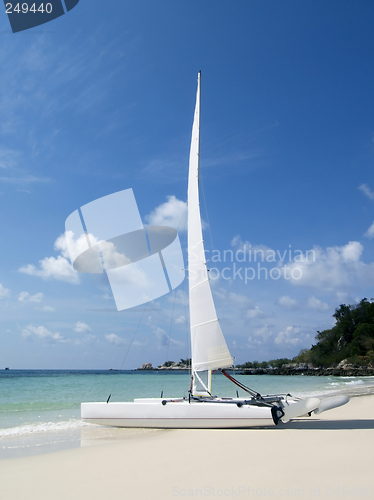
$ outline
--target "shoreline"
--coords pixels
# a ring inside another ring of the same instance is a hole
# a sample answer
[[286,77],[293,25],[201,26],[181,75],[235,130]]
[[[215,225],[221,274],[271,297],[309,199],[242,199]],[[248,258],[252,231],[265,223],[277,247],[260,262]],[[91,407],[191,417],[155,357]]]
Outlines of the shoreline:
[[[340,377],[374,377],[374,367],[362,366],[360,367],[352,367],[346,368],[330,367],[326,368],[318,367],[316,368],[304,367],[264,368],[246,368],[228,369],[227,371],[236,375],[263,375],[286,376],[294,376],[298,375],[327,377],[331,376]],[[169,367],[161,367],[159,368],[138,368],[132,371],[145,373],[160,372],[170,372],[174,373],[179,372],[189,372],[191,368]]]
[[374,436],[374,422],[373,417],[374,395],[352,397],[348,405],[308,418],[299,419],[276,427],[226,430],[187,430],[92,428],[81,429],[81,447],[47,454],[1,461],[0,475],[2,498],[15,500],[86,499],[94,500],[105,498],[164,499],[184,497],[197,497],[256,498],[262,496],[280,496],[302,498],[349,497],[372,498],[374,491],[371,467],[374,454],[371,444]]

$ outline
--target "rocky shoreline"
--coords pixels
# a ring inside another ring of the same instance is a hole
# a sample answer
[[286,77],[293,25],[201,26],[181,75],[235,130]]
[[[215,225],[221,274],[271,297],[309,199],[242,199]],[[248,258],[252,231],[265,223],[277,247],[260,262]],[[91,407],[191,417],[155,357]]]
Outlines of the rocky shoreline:
[[[313,367],[312,365],[305,363],[300,363],[284,364],[279,368],[275,367],[263,368],[253,368],[249,369],[237,368],[234,370],[237,374],[244,375],[273,375],[292,376],[296,375],[315,376],[374,376],[374,366],[358,366],[342,362],[335,367],[330,367],[326,368],[322,367]],[[165,364],[154,368],[151,363],[144,363],[141,368],[137,368],[137,370],[156,371],[190,370],[190,366],[184,363],[176,362],[168,362]]]
[[294,375],[317,376],[374,376],[374,368],[365,366],[341,368],[335,367],[324,368],[320,367],[315,368],[293,367],[282,366],[281,368],[264,368],[238,370],[237,373],[244,375],[286,375],[290,376]]
[[190,370],[190,366],[184,363],[176,362],[168,362],[163,365],[161,365],[157,367],[153,367],[151,363],[144,363],[141,368],[137,368],[138,371],[146,370],[147,371],[161,371],[168,370],[166,371],[181,370]]

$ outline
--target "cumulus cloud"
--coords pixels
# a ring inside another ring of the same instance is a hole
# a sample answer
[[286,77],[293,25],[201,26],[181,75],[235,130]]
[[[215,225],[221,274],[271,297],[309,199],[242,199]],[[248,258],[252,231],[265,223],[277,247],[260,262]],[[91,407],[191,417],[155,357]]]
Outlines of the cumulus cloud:
[[90,331],[92,331],[91,330],[90,326],[80,321],[77,321],[74,326],[74,331],[80,333],[86,333]]
[[176,319],[175,318],[175,323],[178,324],[185,324],[187,321],[185,315],[180,315],[182,314],[178,315]]
[[326,303],[312,296],[311,298],[310,296],[307,302],[307,307],[312,309],[323,310],[327,310],[329,309],[329,305]]
[[154,324],[153,325],[153,320],[152,316],[148,316],[147,320],[147,324],[150,328],[152,332],[155,336],[157,342],[157,346],[160,348],[168,346],[182,346],[185,344],[184,343],[173,339],[168,335],[166,334],[165,330],[158,326]]
[[62,343],[69,342],[66,338],[58,332],[52,332],[43,326],[35,326],[30,324],[22,330],[22,334],[23,338],[28,339],[37,338],[37,339],[53,341],[53,342]]
[[43,297],[43,293],[41,292],[38,293],[33,295],[30,295],[30,293],[25,291],[23,291],[19,294],[18,299],[18,301],[23,302],[30,302],[39,303],[42,301]]
[[154,209],[150,214],[145,217],[146,222],[151,225],[167,226],[172,227],[179,231],[187,230],[187,220],[186,213],[187,203],[178,199],[173,195],[167,197],[167,201]]
[[246,317],[249,319],[260,318],[264,318],[268,315],[261,310],[259,306],[255,306],[254,308],[248,309],[246,313]]
[[111,334],[107,334],[105,335],[105,339],[110,343],[114,345],[122,345],[127,343],[127,340],[122,338],[117,335],[113,333]]
[[[240,235],[236,235],[231,241],[231,246],[237,249],[236,260],[241,261],[253,261],[264,262],[268,258],[270,262],[271,257],[274,256],[272,261],[280,260],[284,259],[283,252],[276,252],[268,246],[264,245],[255,245],[251,244],[248,240],[243,241]],[[243,256],[240,252],[244,252]]]
[[313,255],[309,250],[309,255],[305,254],[296,262],[287,263],[282,269],[283,277],[289,282],[294,285],[317,288],[329,291],[333,291],[337,289],[341,291],[341,287],[345,287],[349,288],[366,284],[370,284],[374,282],[374,261],[367,264],[361,260],[363,249],[363,245],[359,242],[351,240],[348,244],[341,246],[328,247],[324,249],[317,246],[313,247]]
[[43,279],[54,278],[54,279],[71,283],[78,284],[80,280],[79,275],[73,268],[64,256],[58,256],[57,258],[53,257],[47,257],[39,261],[39,268],[32,264],[21,267],[18,271],[22,273],[43,278]]
[[297,300],[292,298],[288,296],[282,296],[278,299],[277,303],[282,306],[288,308],[293,308],[297,307]]
[[265,325],[255,328],[251,332],[247,339],[247,345],[256,352],[256,355],[265,347],[270,343],[273,343],[274,331],[274,325],[265,324]]
[[[40,277],[44,279],[54,279],[67,282],[74,284],[78,284],[80,281],[79,273],[75,271],[69,261],[69,253],[67,239],[73,239],[73,233],[69,234],[70,233],[59,235],[54,244],[54,249],[62,254],[55,257],[46,257],[40,260],[38,266],[32,264],[28,264],[18,269],[19,272],[33,276]],[[83,243],[76,243],[79,244],[83,245]]]
[[60,235],[56,240],[54,244],[54,250],[59,251],[64,258],[69,259],[70,257],[69,250],[69,246],[77,245],[77,253],[78,255],[84,251],[87,247],[87,241],[85,235],[82,235],[78,240],[74,240],[74,233],[71,231],[67,231]]
[[41,311],[48,312],[53,312],[56,310],[53,307],[49,306],[44,306],[40,308]]
[[275,344],[281,345],[305,347],[306,345],[311,344],[315,336],[315,332],[311,327],[288,326],[280,331],[274,340]]
[[6,288],[1,284],[0,285],[0,299],[2,299],[7,298],[10,294],[10,290]]
[[230,307],[241,308],[248,308],[252,306],[252,300],[247,296],[243,294],[232,292],[230,292],[221,286],[219,289],[214,289],[214,295],[222,301],[222,302]]

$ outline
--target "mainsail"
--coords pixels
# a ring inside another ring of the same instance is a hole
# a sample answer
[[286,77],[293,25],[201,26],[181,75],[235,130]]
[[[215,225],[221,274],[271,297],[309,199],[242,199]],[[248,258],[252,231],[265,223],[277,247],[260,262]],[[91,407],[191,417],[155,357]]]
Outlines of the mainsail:
[[213,300],[206,266],[199,200],[199,147],[200,125],[200,87],[201,73],[198,77],[198,86],[190,152],[188,190],[188,258],[189,280],[189,295],[191,342],[192,372],[194,377],[200,378],[197,372],[210,371],[216,369],[232,366],[233,359],[229,351],[218,320]]

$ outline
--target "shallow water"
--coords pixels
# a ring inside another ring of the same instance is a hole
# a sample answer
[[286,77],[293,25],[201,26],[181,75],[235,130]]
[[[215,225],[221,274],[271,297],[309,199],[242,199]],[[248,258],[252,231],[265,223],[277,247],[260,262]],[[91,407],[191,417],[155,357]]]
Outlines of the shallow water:
[[[106,401],[110,393],[112,401],[131,401],[137,397],[160,397],[162,392],[164,397],[180,397],[188,394],[190,379],[189,372],[94,371],[34,370],[5,370],[0,373],[0,458],[8,458],[82,445],[82,433],[98,427],[82,423],[80,419],[80,403],[86,401]],[[261,394],[288,393],[298,397],[315,396],[324,396],[345,393],[351,395],[374,394],[374,377],[325,377],[260,375],[246,376],[237,375],[240,381]],[[213,376],[212,385],[214,393],[219,396],[236,396],[236,387],[220,373]],[[130,431],[121,430],[121,436],[126,436]],[[245,396],[244,392],[239,389],[239,396]]]

